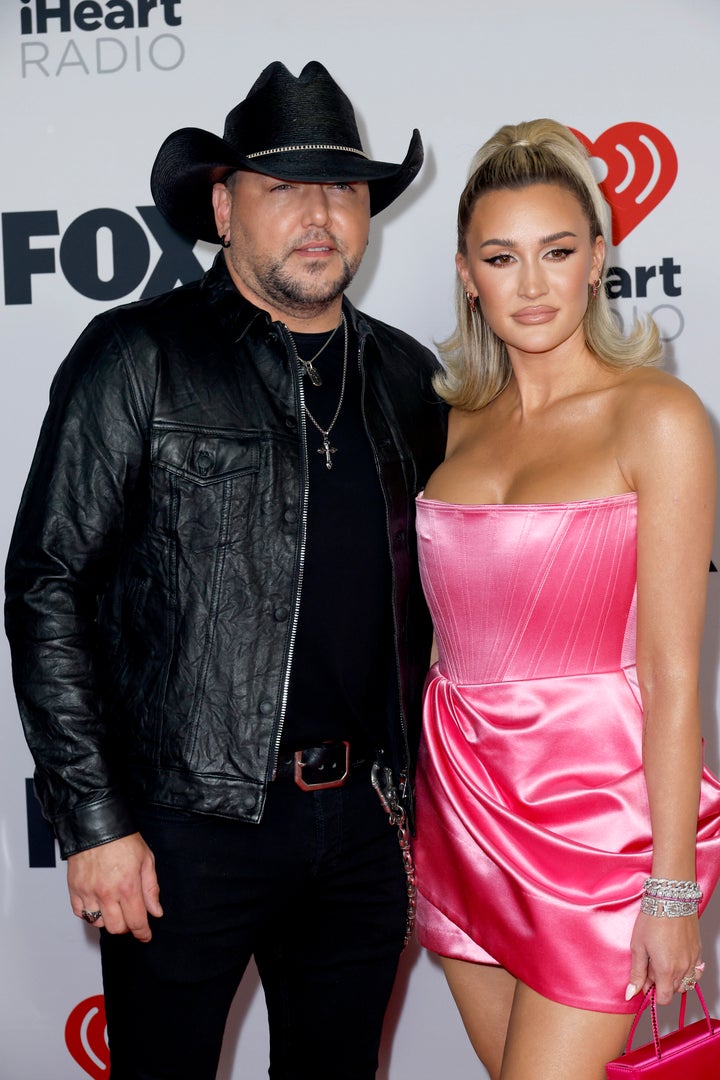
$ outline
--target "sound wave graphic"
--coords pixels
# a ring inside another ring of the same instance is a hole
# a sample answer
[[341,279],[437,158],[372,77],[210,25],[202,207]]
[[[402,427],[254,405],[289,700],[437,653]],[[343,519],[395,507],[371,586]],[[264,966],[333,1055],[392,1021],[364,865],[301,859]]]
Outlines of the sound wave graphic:
[[599,185],[611,208],[613,223],[613,243],[617,245],[652,212],[665,197],[674,184],[678,169],[677,155],[671,142],[661,131],[645,123],[629,121],[611,127],[593,142],[578,130],[572,129],[592,157],[602,162],[605,175]]

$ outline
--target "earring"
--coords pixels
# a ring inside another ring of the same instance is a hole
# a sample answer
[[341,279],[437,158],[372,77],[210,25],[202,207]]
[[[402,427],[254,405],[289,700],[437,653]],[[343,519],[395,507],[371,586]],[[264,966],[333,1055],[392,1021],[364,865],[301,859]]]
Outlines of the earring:
[[593,299],[596,299],[600,288],[602,283],[599,276],[592,284],[592,293]]
[[470,293],[466,291],[465,293],[467,301],[471,314],[475,314],[477,309],[476,304],[477,297]]
[[218,237],[219,242],[223,248],[228,248],[231,246],[230,241],[226,240],[226,234],[221,234],[223,235]]

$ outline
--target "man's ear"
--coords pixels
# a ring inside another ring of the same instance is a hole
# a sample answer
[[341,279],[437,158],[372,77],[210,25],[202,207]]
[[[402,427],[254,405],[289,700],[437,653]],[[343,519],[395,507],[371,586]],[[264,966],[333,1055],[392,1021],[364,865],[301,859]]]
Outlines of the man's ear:
[[212,201],[217,231],[219,236],[223,236],[229,232],[232,201],[232,196],[226,184],[218,182],[213,185],[212,192]]

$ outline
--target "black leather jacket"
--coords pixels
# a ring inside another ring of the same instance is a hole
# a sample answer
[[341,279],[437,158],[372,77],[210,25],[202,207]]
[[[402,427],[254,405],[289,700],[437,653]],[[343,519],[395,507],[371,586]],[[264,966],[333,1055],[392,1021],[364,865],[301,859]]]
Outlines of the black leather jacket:
[[[238,294],[220,258],[200,282],[102,314],[83,333],[53,381],[50,404],[16,522],[7,565],[6,627],[12,648],[14,681],[27,738],[36,762],[36,789],[65,856],[135,831],[132,807],[139,800],[256,822],[262,815],[267,782],[273,775],[286,704],[303,565],[307,504],[306,436],[301,385],[287,329]],[[364,414],[387,507],[388,543],[393,565],[393,599],[399,707],[397,731],[391,732],[396,768],[405,771],[417,731],[422,685],[428,661],[430,629],[416,566],[413,498],[444,454],[445,410],[430,387],[434,356],[411,338],[343,303],[360,345]]]

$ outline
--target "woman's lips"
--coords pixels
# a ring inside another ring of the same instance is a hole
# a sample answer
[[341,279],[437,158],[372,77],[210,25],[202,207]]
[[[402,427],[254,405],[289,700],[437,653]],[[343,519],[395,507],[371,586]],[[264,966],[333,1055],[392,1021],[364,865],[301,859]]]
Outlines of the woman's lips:
[[544,306],[538,306],[536,307],[527,307],[513,313],[513,319],[518,322],[531,325],[544,323],[550,321],[558,313],[556,308]]

